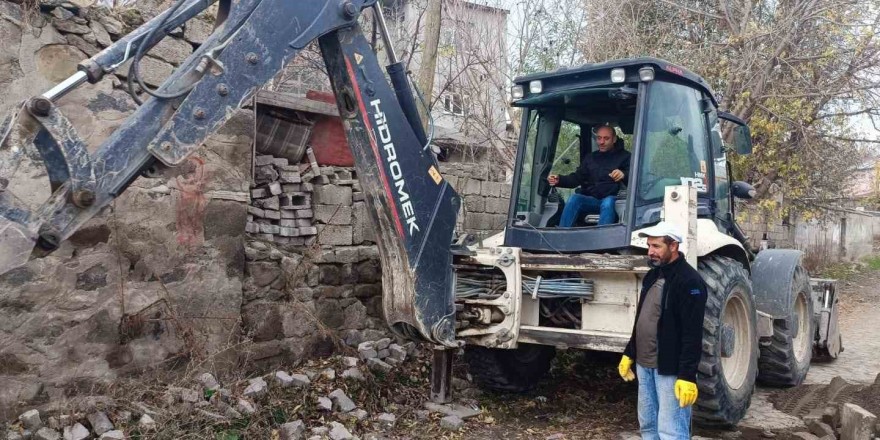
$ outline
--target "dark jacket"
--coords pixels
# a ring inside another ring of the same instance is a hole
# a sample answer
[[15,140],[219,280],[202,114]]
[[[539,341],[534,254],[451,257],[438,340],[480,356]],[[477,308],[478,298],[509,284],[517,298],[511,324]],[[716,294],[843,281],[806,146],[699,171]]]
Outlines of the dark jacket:
[[[630,159],[630,153],[622,147],[618,146],[607,152],[594,151],[585,158],[574,173],[559,177],[558,186],[562,188],[574,188],[578,186],[582,187],[581,194],[595,197],[601,199],[610,195],[615,195],[621,190],[621,183],[627,184],[629,175]],[[625,174],[621,182],[616,182],[608,175],[615,169],[621,170]]]
[[[666,281],[662,290],[660,317],[658,323],[657,346],[657,362],[659,374],[676,376],[680,379],[695,382],[702,351],[703,320],[707,295],[707,287],[697,270],[688,264],[682,253],[676,260],[663,267],[650,270],[644,278],[637,308],[636,323],[641,310],[646,292],[654,284],[661,272]],[[636,326],[634,325],[632,335],[623,353],[636,361]]]

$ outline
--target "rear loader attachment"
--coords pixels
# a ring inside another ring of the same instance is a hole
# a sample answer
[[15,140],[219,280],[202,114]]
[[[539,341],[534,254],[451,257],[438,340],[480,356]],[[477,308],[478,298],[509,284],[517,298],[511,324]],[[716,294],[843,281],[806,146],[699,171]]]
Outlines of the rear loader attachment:
[[[314,1],[262,0],[221,1],[222,21],[210,36],[93,154],[54,102],[86,81],[94,83],[132,57],[134,62],[170,32],[211,5],[211,0],[180,0],[174,6],[80,65],[78,72],[42,96],[32,98],[21,105],[19,112],[0,126],[0,268],[0,274],[52,250],[124,191],[139,175],[158,176],[164,168],[181,164],[266,82],[312,41],[319,41],[376,234],[383,272],[385,316],[391,329],[406,337],[448,347],[455,346],[451,258],[450,249],[460,198],[439,173],[438,164],[426,144],[407,79],[390,46],[380,8],[374,0],[330,0]],[[31,211],[13,197],[8,187],[23,149],[33,146],[41,155],[54,193],[39,209]],[[396,86],[392,89],[358,23],[361,13],[369,8],[380,28],[392,64],[387,69]]]

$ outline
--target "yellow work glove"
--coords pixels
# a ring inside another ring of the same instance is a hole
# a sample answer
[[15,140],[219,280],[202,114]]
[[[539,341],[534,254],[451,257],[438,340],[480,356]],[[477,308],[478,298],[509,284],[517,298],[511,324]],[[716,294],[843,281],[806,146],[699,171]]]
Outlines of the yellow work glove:
[[697,385],[695,383],[679,379],[675,382],[674,391],[676,397],[679,401],[681,408],[692,405],[696,402],[698,395]]
[[619,373],[623,380],[628,382],[634,380],[635,376],[631,369],[633,363],[632,359],[625,355],[621,359],[618,369]]

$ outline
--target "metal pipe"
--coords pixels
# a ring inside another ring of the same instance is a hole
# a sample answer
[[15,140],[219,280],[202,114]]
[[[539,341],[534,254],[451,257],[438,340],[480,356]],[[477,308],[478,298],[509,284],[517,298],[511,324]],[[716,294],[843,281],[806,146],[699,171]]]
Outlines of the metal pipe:
[[88,77],[86,73],[82,71],[77,71],[77,72],[58,84],[41,96],[54,102],[87,81]]
[[394,64],[398,62],[398,59],[391,42],[381,5],[377,2],[373,7],[374,13],[374,17],[378,24],[380,32],[388,54],[389,64]]

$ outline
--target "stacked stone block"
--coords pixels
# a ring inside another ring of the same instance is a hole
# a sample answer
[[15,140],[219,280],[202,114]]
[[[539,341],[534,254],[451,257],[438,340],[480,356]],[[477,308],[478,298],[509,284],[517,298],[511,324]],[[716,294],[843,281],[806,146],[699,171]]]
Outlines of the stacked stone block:
[[486,236],[499,232],[504,228],[507,217],[510,195],[510,184],[504,182],[504,176],[495,168],[483,163],[474,163],[470,164],[445,162],[441,164],[441,171],[446,179],[456,190],[462,198],[462,207],[459,214],[458,229],[464,232]]

